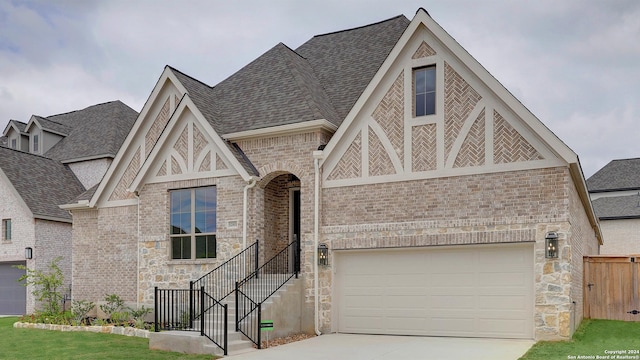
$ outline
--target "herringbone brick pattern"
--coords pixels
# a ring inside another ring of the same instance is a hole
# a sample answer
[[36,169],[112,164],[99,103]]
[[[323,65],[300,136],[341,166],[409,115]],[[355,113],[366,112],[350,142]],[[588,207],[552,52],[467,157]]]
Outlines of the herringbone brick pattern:
[[387,175],[395,173],[395,169],[387,152],[379,138],[371,128],[369,128],[369,176]]
[[220,157],[217,153],[216,155],[216,170],[224,170],[228,169],[227,165],[225,163]]
[[377,123],[381,126],[395,150],[402,163],[403,160],[403,148],[404,126],[404,77],[402,72],[394,82],[374,111],[372,116]]
[[517,132],[498,112],[494,110],[494,162],[497,164],[537,160],[544,159],[533,146],[526,141],[522,135]]
[[168,97],[150,128],[145,136],[145,158],[147,158],[155,145],[159,137],[166,125],[169,119],[170,109],[170,102]]
[[412,59],[417,59],[430,56],[436,55],[436,51],[432,48],[425,42],[423,41],[416,51],[412,57]]
[[204,150],[208,143],[205,137],[195,124],[194,123],[193,130],[193,157],[194,161],[199,158],[200,154]]
[[181,156],[185,163],[187,162],[188,158],[188,127],[185,127],[180,135],[176,141],[176,142],[173,147],[178,153]]
[[160,177],[161,176],[166,176],[167,174],[167,170],[166,159],[162,164],[159,170],[156,175],[156,176]]
[[428,124],[426,125],[416,126],[412,128],[412,171],[414,172],[434,170],[437,169],[437,150],[436,145],[437,141],[436,134],[437,124]]
[[449,64],[445,63],[444,79],[445,81],[444,98],[445,102],[444,106],[445,132],[445,161],[451,156],[450,152],[453,144],[459,135],[462,127],[465,121],[481,97]]
[[115,188],[110,197],[108,201],[131,199],[135,197],[133,193],[127,191],[129,186],[137,174],[140,168],[141,161],[140,160],[140,146],[135,151],[135,153],[131,161],[127,167]]
[[211,169],[211,152],[208,152],[205,156],[198,170],[199,172],[203,172],[210,171]]
[[342,179],[357,178],[361,176],[361,134],[358,134],[330,174],[327,180],[335,180]]
[[465,139],[456,158],[454,165],[455,168],[468,167],[484,165],[485,161],[485,112],[483,109],[475,121]]
[[170,156],[171,160],[171,174],[173,175],[182,174],[183,172],[181,167],[179,163],[174,156]]

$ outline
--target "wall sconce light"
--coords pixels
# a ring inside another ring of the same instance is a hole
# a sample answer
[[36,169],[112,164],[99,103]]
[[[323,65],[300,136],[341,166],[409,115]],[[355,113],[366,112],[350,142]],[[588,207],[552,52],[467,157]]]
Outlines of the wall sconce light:
[[25,259],[32,259],[33,257],[33,249],[30,247],[26,247],[25,250]]
[[545,258],[549,258],[553,259],[558,258],[558,234],[555,232],[549,232],[546,234],[545,241]]
[[322,265],[324,266],[328,265],[328,252],[329,250],[326,244],[319,244],[318,249],[318,265]]

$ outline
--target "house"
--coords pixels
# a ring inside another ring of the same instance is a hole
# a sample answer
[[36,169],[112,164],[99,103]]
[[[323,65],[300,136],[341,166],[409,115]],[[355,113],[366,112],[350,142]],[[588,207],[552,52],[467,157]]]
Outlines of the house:
[[599,218],[603,235],[606,241],[600,250],[601,254],[618,255],[640,254],[640,237],[637,232],[640,228],[640,180],[638,176],[640,172],[640,158],[622,159],[613,160],[589,178],[587,182],[590,196],[596,214]]
[[27,124],[11,119],[4,131],[5,146],[0,146],[0,220],[2,224],[2,238],[0,242],[0,314],[22,314],[34,312],[37,304],[29,289],[16,281],[25,271],[13,267],[17,265],[25,265],[30,269],[47,271],[52,260],[60,256],[59,265],[65,277],[64,287],[59,290],[65,295],[69,294],[71,279],[71,244],[72,218],[69,212],[61,209],[59,205],[71,202],[101,180],[137,116],[136,112],[118,100],[92,106],[85,109],[46,117],[32,116]]
[[[116,293],[129,302],[153,306],[158,289],[182,289],[246,249],[258,246],[259,265],[300,248],[300,257],[292,255],[298,275],[295,301],[277,311],[292,331],[543,339],[568,339],[582,319],[582,255],[597,254],[601,239],[598,222],[591,205],[577,155],[516,99],[421,8],[412,20],[400,16],[361,27],[316,36],[294,50],[280,43],[216,86],[210,86],[167,65],[113,163],[91,197],[63,206],[73,213],[73,298],[99,302],[106,293]],[[242,266],[237,266],[207,286],[205,292],[228,294],[218,289],[226,282],[243,281]]]

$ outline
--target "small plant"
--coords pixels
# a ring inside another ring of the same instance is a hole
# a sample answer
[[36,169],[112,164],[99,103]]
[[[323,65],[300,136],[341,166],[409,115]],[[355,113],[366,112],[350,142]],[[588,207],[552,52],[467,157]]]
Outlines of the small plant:
[[30,269],[23,265],[14,265],[17,269],[25,270],[25,274],[20,277],[17,281],[24,281],[25,286],[33,286],[32,293],[37,301],[43,304],[45,312],[49,314],[57,314],[62,312],[61,300],[64,298],[58,289],[63,285],[64,280],[64,276],[58,264],[62,258],[57,256],[47,267],[49,271],[45,271],[34,269]]
[[146,308],[143,304],[141,307],[137,309],[129,308],[129,312],[134,322],[134,326],[137,328],[144,329],[145,327],[145,323],[144,319],[146,315],[150,313],[153,310],[150,308]]
[[93,302],[82,300],[78,301],[73,301],[72,304],[71,309],[73,316],[73,325],[77,326],[82,325],[87,314],[93,308],[95,304]]
[[108,294],[105,298],[106,303],[101,305],[100,304],[100,309],[106,314],[108,318],[111,318],[113,313],[120,311],[124,304],[124,301],[116,294]]
[[110,317],[111,323],[112,324],[118,326],[125,326],[126,324],[129,320],[129,313],[125,311],[117,311],[112,313]]

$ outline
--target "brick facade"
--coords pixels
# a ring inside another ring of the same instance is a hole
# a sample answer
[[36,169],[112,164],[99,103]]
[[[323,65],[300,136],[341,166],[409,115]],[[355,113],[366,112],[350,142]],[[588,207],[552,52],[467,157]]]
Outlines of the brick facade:
[[600,249],[601,254],[617,255],[624,254],[640,254],[640,219],[617,219],[615,220],[601,220],[600,223],[605,241],[603,245]]

